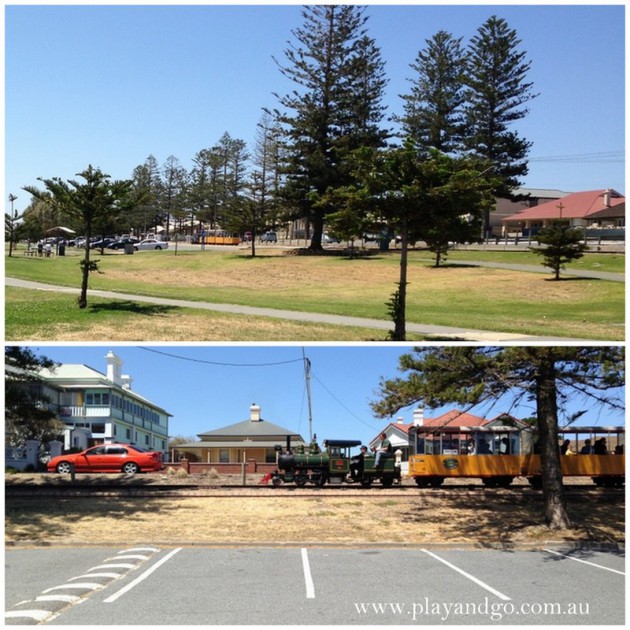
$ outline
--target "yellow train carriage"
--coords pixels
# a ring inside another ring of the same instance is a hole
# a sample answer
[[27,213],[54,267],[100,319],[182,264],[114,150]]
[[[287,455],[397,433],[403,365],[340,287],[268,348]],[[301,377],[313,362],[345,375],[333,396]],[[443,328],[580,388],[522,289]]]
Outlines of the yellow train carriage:
[[239,236],[222,230],[207,230],[201,234],[199,242],[202,244],[211,245],[239,245],[241,241]]
[[[534,487],[541,485],[541,468],[540,455],[536,454],[536,435],[533,430],[513,427],[443,427],[439,428],[420,426],[410,428],[410,454],[408,466],[408,476],[414,479],[419,487],[433,486],[438,487],[448,478],[479,478],[487,487],[508,487],[517,476],[525,476]],[[560,454],[562,476],[578,476],[591,477],[597,485],[614,486],[623,485],[625,478],[624,427],[583,427],[559,432],[566,454]],[[574,437],[572,449],[566,446],[566,438],[569,433]],[[594,445],[598,442],[601,448],[599,452],[594,452]],[[604,453],[602,439],[608,443]]]
[[241,241],[239,235],[219,229],[204,229],[194,234],[190,243],[204,245],[239,245]]
[[[602,486],[622,486],[625,482],[625,427],[573,427],[575,428],[560,430],[559,435],[562,442],[560,460],[562,476],[591,477],[595,484]],[[521,474],[529,479],[533,486],[541,486],[541,464],[540,455],[533,453],[523,457]]]

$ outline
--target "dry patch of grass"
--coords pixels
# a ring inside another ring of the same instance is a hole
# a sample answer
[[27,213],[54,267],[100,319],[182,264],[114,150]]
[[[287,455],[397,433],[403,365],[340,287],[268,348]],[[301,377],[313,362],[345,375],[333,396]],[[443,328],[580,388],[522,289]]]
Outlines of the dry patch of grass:
[[195,544],[319,543],[356,544],[378,543],[423,544],[444,542],[486,545],[496,543],[542,543],[546,540],[593,540],[603,542],[620,542],[624,540],[624,501],[568,505],[576,529],[558,534],[541,526],[542,501],[516,501],[512,496],[496,497],[480,505],[479,498],[465,495],[445,498],[424,495],[401,498],[325,497],[292,496],[155,499],[116,499],[98,498],[73,500],[43,499],[37,502],[16,498],[7,500],[6,525],[6,540],[94,543],[140,542],[144,543]]

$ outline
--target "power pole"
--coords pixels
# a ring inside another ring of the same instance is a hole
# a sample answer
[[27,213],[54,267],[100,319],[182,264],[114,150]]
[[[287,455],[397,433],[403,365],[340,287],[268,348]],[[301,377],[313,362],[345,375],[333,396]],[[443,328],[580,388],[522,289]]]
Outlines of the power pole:
[[312,432],[312,412],[311,389],[311,364],[310,360],[306,357],[305,353],[304,348],[302,350],[304,363],[305,377],[308,405],[309,429],[309,442],[312,442],[313,435]]

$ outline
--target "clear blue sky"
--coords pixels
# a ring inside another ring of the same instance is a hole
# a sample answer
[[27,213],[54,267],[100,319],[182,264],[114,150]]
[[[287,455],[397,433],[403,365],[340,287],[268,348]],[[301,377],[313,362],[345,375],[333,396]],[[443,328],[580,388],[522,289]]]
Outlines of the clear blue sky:
[[[132,389],[173,414],[169,428],[170,436],[196,437],[200,433],[245,420],[249,417],[249,407],[254,402],[261,406],[264,419],[299,433],[307,440],[309,435],[307,401],[303,360],[303,350],[311,363],[311,378],[313,429],[320,441],[327,438],[360,439],[367,444],[389,421],[375,418],[369,406],[370,401],[377,400],[380,377],[391,378],[401,374],[397,369],[399,356],[409,347],[376,344],[367,346],[296,346],[292,345],[246,346],[236,344],[229,346],[190,346],[168,345],[142,347],[105,345],[91,346],[34,346],[33,351],[61,363],[81,363],[106,374],[106,353],[113,350],[123,361],[122,373],[132,376]],[[504,411],[521,418],[534,416],[532,403],[512,408],[513,396],[506,396],[498,405],[483,405],[472,411],[483,417],[493,418]],[[604,426],[624,424],[623,413],[603,413],[589,404],[590,410],[578,423],[582,425]],[[450,406],[439,410],[425,410],[426,417],[434,417],[455,407]],[[412,409],[407,408],[399,414],[406,422],[412,422]],[[584,407],[584,401],[572,400],[572,410]]]
[[[272,57],[282,61],[292,30],[303,24],[298,5],[222,6],[10,6],[5,9],[6,51],[5,100],[5,206],[9,193],[19,196],[14,209],[21,210],[30,202],[23,185],[36,185],[38,176],[70,178],[91,163],[116,178],[130,178],[133,168],[153,154],[161,164],[172,154],[188,169],[195,153],[216,143],[224,131],[251,144],[262,108],[278,105],[273,93],[287,94],[293,87],[281,74]],[[517,32],[532,64],[530,78],[540,96],[531,103],[531,114],[515,128],[534,143],[526,186],[574,191],[611,187],[625,193],[624,150],[624,6],[472,6],[369,5],[369,31],[381,48],[390,82],[386,101],[390,114],[402,112],[399,94],[408,91],[411,64],[427,39],[443,28],[467,41],[493,13],[504,18]]]

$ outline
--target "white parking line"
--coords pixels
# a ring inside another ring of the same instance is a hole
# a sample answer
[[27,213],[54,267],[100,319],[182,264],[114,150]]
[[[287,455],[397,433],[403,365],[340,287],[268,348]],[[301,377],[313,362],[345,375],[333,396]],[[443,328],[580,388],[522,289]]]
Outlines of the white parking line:
[[172,558],[176,554],[183,548],[176,548],[139,576],[134,580],[108,598],[104,600],[104,603],[111,603],[133,588],[145,579],[158,568],[163,564]]
[[80,575],[69,579],[66,581],[71,582],[75,580],[82,579],[100,577],[104,577],[111,578],[115,579],[122,576],[122,573],[112,572],[98,572],[96,573],[92,573]]
[[545,548],[543,550],[549,553],[556,555],[585,564],[591,566],[601,569],[605,570],[625,576],[624,572],[607,567],[577,558]]
[[306,548],[302,548],[301,553],[305,583],[306,587],[306,597],[310,599],[315,597],[314,585],[312,577]]
[[484,582],[475,577],[444,559],[426,549],[422,549],[422,551],[437,560],[469,579],[483,588],[494,594],[502,600],[510,601],[511,598],[498,591]]
[[106,564],[102,564],[91,568],[86,571],[91,572],[97,570],[111,568],[123,568],[130,569],[135,568],[138,564],[130,563],[110,563]]
[[83,583],[71,584],[64,584],[47,589],[41,592],[46,594],[55,590],[66,589],[84,589],[95,590],[100,589],[104,587],[104,585],[100,583],[84,582]]
[[41,621],[45,619],[52,614],[51,611],[47,610],[32,609],[30,610],[10,611],[5,613],[5,619],[14,618],[24,618],[24,617],[32,619],[36,621]]
[[59,601],[69,603],[74,602],[82,598],[80,596],[72,595],[65,595],[60,594],[56,595],[41,595],[35,598],[35,602],[44,601]]
[[102,562],[108,562],[112,560],[131,559],[147,560],[150,556],[145,555],[141,554],[134,554],[122,555],[118,554],[117,556],[107,558]]

